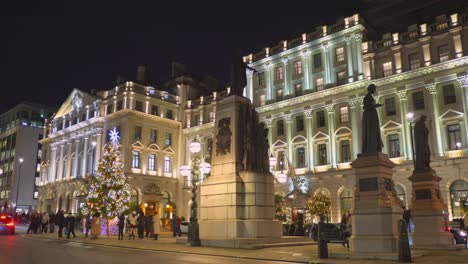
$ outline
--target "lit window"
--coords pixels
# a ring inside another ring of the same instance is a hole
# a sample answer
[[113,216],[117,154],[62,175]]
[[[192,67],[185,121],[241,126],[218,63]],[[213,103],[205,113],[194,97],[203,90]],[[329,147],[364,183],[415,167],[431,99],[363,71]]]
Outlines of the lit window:
[[449,150],[454,150],[459,149],[458,145],[462,143],[461,134],[461,132],[460,125],[458,124],[447,125],[448,139]]
[[294,65],[295,69],[295,75],[302,75],[302,61],[296,61]]
[[212,111],[210,111],[208,115],[209,122],[213,122],[214,120],[214,112]]
[[282,89],[278,89],[277,91],[276,89],[276,99],[277,101],[281,101],[283,98],[283,91]]
[[342,163],[349,162],[351,161],[350,146],[349,140],[345,140],[341,141],[341,161]]
[[343,47],[339,47],[335,49],[335,54],[336,62],[340,62],[344,61],[344,49]]
[[319,91],[323,90],[324,86],[323,82],[323,78],[316,78],[315,81],[315,86],[317,91]]
[[133,151],[132,166],[132,168],[139,168],[140,160],[140,152],[138,151]]
[[452,84],[451,84],[443,87],[443,90],[444,102],[447,106],[447,104],[451,104],[456,103],[456,98],[454,85]]
[[266,96],[263,94],[259,96],[259,104],[260,106],[264,106],[266,103]]
[[343,123],[348,122],[349,120],[348,107],[346,106],[340,108],[340,122]]
[[385,99],[385,103],[386,115],[389,116],[396,115],[395,98],[391,97],[393,98],[389,98]]
[[299,83],[295,84],[295,96],[301,96],[302,94],[302,83]]
[[446,44],[438,47],[439,60],[440,62],[444,62],[449,60],[449,46]]
[[148,165],[149,170],[151,171],[155,171],[156,165],[156,160],[155,156],[157,155],[153,154],[149,154]]
[[337,85],[341,85],[346,83],[346,75],[345,71],[339,71],[341,72],[337,72]]
[[164,172],[166,173],[170,173],[171,171],[171,158],[167,156],[165,156],[164,159]]
[[399,138],[398,134],[392,134],[388,136],[389,146],[389,153],[390,158],[400,157],[400,147]]
[[413,53],[409,55],[408,54],[409,66],[410,66],[410,70],[414,70],[420,68],[420,63],[419,54],[417,53]]
[[385,77],[389,76],[393,74],[392,63],[391,61],[387,62],[386,62],[382,64],[383,76]]
[[277,67],[276,70],[276,76],[275,76],[277,81],[283,80],[283,67],[279,66],[281,67]]

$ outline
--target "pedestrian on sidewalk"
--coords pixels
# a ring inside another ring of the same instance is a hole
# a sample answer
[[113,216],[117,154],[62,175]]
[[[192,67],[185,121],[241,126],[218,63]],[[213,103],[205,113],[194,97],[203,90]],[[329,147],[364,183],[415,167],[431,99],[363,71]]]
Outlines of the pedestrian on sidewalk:
[[139,239],[143,239],[144,237],[145,219],[144,212],[140,210],[139,214],[137,218],[138,226],[138,235]]
[[74,232],[74,230],[76,219],[72,214],[72,212],[69,212],[69,213],[65,220],[65,224],[67,228],[67,239],[71,238],[70,237],[70,234],[73,234],[73,237],[76,238],[76,236]]
[[173,232],[173,237],[176,237],[177,235],[177,216],[174,212],[173,217],[171,220],[171,225]]
[[59,228],[58,231],[58,237],[61,238],[62,238],[62,234],[65,223],[65,219],[64,212],[63,210],[59,210],[55,219],[56,220],[55,223]]
[[162,224],[158,215],[157,210],[153,216],[152,215],[153,228],[154,236],[154,240],[158,240],[158,237],[161,230]]
[[128,220],[130,224],[129,241],[132,237],[134,241],[135,239],[135,234],[137,230],[136,230],[138,226],[137,218],[137,214],[136,211],[132,211],[132,213],[133,214],[129,215]]
[[125,215],[123,213],[118,216],[118,240],[123,240],[125,223]]
[[54,233],[55,231],[55,214],[53,213],[52,212],[49,216],[49,231],[50,233]]
[[101,229],[100,215],[97,211],[93,216],[92,220],[91,221],[91,239],[96,239],[99,237]]
[[148,237],[153,237],[153,226],[152,215],[148,214],[145,217],[145,229],[146,233],[145,236]]
[[88,235],[91,228],[91,216],[89,212],[85,219],[85,238],[88,238]]
[[45,211],[42,216],[41,223],[42,227],[42,231],[43,233],[47,233],[48,226],[49,222],[50,218],[49,220],[49,216]]
[[178,237],[181,237],[182,236],[181,225],[182,221],[180,217],[177,217],[177,221],[176,228]]

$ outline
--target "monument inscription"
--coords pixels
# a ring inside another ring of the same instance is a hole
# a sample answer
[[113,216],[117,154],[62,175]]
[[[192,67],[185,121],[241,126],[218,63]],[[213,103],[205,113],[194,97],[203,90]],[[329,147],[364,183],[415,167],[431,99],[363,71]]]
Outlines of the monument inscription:
[[359,188],[361,192],[374,191],[378,190],[378,182],[377,177],[373,177],[375,178],[368,178],[360,179],[359,182]]
[[432,194],[430,189],[420,189],[415,191],[416,196],[416,200],[419,200],[432,199]]

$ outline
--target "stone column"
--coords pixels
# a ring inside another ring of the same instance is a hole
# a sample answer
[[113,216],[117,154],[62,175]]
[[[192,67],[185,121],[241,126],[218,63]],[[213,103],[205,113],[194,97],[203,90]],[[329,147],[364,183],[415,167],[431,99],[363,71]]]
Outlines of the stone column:
[[67,143],[67,164],[66,169],[67,167],[66,174],[64,176],[66,180],[69,180],[71,176],[71,165],[72,161],[71,157],[72,151],[72,143],[73,142],[69,141]]
[[346,46],[347,62],[346,62],[348,73],[348,83],[353,82],[354,80],[353,54],[351,42],[351,38],[348,36],[345,37]]
[[326,109],[328,114],[327,123],[328,123],[329,143],[329,160],[330,168],[336,168],[336,138],[334,132],[335,134],[335,122],[334,105],[330,103],[325,106]]
[[60,146],[60,156],[58,172],[57,171],[56,178],[59,182],[60,181],[62,180],[63,172],[63,168],[64,164],[63,160],[64,150],[64,146],[66,146],[62,143]]
[[87,159],[88,143],[89,139],[88,136],[85,136],[84,141],[83,158],[82,163],[81,174],[83,178],[87,176],[86,175],[87,169],[86,171],[87,163]]
[[48,182],[55,182],[56,166],[56,157],[57,147],[54,145],[56,144],[51,144],[51,153],[50,164],[51,162],[49,173],[49,178]]
[[302,53],[304,68],[303,74],[304,76],[304,89],[305,91],[310,90],[312,88],[310,84],[311,76],[311,72],[312,66],[311,68],[310,61],[311,61],[310,56],[311,52],[308,50],[304,50]]
[[408,107],[406,90],[399,90],[401,91],[397,91],[398,99],[399,97],[400,107],[400,115],[402,127],[402,130],[400,134],[402,143],[400,145],[402,148],[404,155],[406,158],[406,160],[412,160],[413,158],[412,154],[411,137],[409,125],[408,121],[406,117],[408,111]]
[[461,92],[460,92],[462,100],[462,103],[464,111],[464,123],[463,121],[465,132],[465,137],[463,140],[462,144],[464,144],[464,147],[463,146],[461,147],[465,149],[468,143],[468,94],[468,75],[458,76],[458,81],[460,86]]
[[102,137],[103,137],[102,133],[103,129],[102,128],[98,128],[97,130],[96,137],[96,143],[94,159],[94,171],[97,171],[101,155],[102,145]]
[[269,119],[264,120],[265,125],[268,130],[268,140],[270,152],[269,154],[272,154],[273,136],[273,121],[271,118]]
[[362,107],[361,106],[363,98],[364,97],[355,96],[357,97],[353,97],[348,100],[348,104],[350,105],[351,111],[351,118],[352,140],[352,146],[353,150],[352,154],[354,159],[356,159],[358,153],[361,153],[362,141],[361,143],[362,137],[361,135],[362,131],[362,125],[361,121],[362,117],[361,111]]
[[436,156],[439,157],[443,156],[444,154],[442,143],[442,139],[441,128],[439,118],[439,106],[437,94],[436,85],[435,83],[427,83],[429,84],[425,84],[426,91],[427,89],[431,95],[433,110],[433,119],[435,127],[435,136],[436,144],[437,148],[435,149],[434,150]]
[[284,68],[283,67],[284,78],[284,82],[283,93],[285,98],[289,98],[294,95],[293,94],[291,91],[290,86],[290,72],[289,61],[291,61],[287,58],[283,58],[282,60]]
[[354,67],[356,71],[356,67],[357,68],[357,72],[358,80],[362,80],[364,79],[363,68],[363,64],[362,45],[362,34],[358,33],[353,35],[354,44],[354,48],[355,52],[354,51],[355,57],[356,58],[354,61],[356,66]]
[[308,154],[309,162],[309,169],[310,171],[314,171],[314,157],[313,132],[313,114],[312,109],[308,109],[304,111],[304,114],[306,118],[306,128],[308,149],[309,155]]
[[286,124],[286,140],[288,147],[288,155],[287,157],[290,162],[293,163],[293,159],[292,161],[293,155],[293,145],[291,141],[292,141],[292,115],[290,114],[285,114],[284,116],[284,120]]
[[78,172],[79,156],[79,152],[80,140],[81,139],[77,138],[75,140],[75,160],[72,174],[72,178],[76,179],[77,178],[79,173]]
[[246,94],[245,96],[250,99],[250,100],[253,104],[254,101],[253,96],[253,71],[252,71],[248,69],[246,70],[247,80],[247,86],[245,90],[244,90]]
[[274,98],[273,99],[274,93],[274,82],[273,69],[272,65],[268,63],[269,64],[265,64],[265,76],[267,87],[266,100],[271,102]]
[[330,72],[331,64],[329,56],[329,45],[327,44],[323,44],[325,45],[322,45],[323,56],[324,60],[323,59],[324,65],[324,69],[325,73],[324,80],[324,88],[328,88],[327,87],[331,82]]

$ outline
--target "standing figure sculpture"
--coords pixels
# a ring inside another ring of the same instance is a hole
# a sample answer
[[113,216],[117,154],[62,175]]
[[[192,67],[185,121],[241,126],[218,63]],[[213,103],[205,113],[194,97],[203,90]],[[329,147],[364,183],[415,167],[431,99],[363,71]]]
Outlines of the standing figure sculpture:
[[415,124],[414,130],[415,138],[415,171],[426,171],[431,170],[430,165],[430,151],[428,141],[428,136],[429,132],[427,127],[425,123],[426,119],[427,119],[425,115],[422,115]]
[[256,70],[250,67],[245,63],[244,62],[240,54],[240,52],[238,52],[237,56],[234,56],[231,63],[230,75],[231,79],[231,94],[234,95],[243,96],[243,91],[246,85],[247,85],[246,72],[247,69],[251,70],[255,72],[256,72]]
[[363,108],[364,110],[362,118],[362,154],[374,154],[382,152],[383,145],[381,137],[379,119],[378,120],[377,108],[382,106],[382,104],[377,104],[375,100],[372,95],[376,92],[376,87],[374,84],[370,84],[367,89],[368,93],[366,95],[363,100]]

